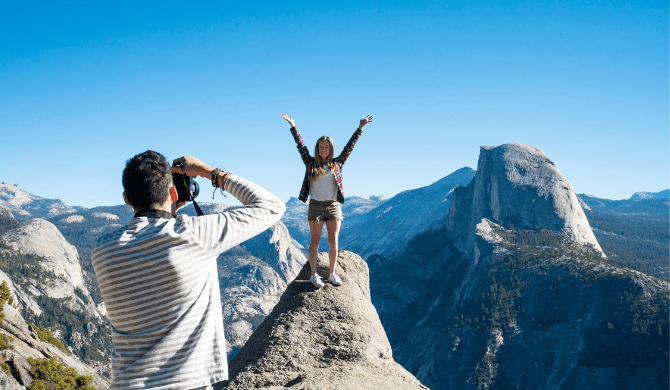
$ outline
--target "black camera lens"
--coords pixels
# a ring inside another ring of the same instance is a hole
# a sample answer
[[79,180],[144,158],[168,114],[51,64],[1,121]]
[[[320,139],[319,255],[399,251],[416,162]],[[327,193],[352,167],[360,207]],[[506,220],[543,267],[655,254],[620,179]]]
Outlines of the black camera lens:
[[178,197],[178,202],[185,202],[192,201],[198,196],[199,192],[199,186],[197,182],[192,178],[188,176],[176,173],[173,173],[173,182],[177,191]]
[[192,178],[189,177],[190,184],[189,187],[192,199],[191,200],[195,199],[199,194],[199,186],[197,182]]

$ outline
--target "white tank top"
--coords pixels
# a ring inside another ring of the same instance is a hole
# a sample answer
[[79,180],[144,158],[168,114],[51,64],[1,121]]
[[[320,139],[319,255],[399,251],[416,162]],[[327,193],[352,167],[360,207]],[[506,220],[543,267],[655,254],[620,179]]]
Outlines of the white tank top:
[[336,200],[337,194],[337,188],[335,179],[334,175],[327,165],[324,165],[323,167],[326,173],[319,175],[316,181],[310,181],[310,198],[314,200],[321,201]]

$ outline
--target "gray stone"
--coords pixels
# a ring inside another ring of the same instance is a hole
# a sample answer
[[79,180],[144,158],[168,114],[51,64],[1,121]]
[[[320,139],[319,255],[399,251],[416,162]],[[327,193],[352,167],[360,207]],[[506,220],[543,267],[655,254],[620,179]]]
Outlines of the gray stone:
[[485,218],[497,223],[532,229],[545,228],[564,232],[567,238],[578,244],[591,246],[604,255],[591,229],[580,203],[569,182],[559,171],[551,160],[538,147],[517,143],[510,143],[495,147],[481,147],[476,177],[468,187],[455,192],[451,205],[447,222],[455,246],[473,258],[475,250],[474,232],[478,224]]
[[[263,388],[267,389],[291,387],[310,389],[340,388],[347,389],[426,389],[418,380],[393,360],[391,347],[370,298],[368,267],[360,257],[350,252],[340,250],[336,272],[343,278],[343,285],[338,287],[328,283],[321,289],[315,289],[308,280],[310,275],[309,266],[305,265],[300,274],[287,288],[279,302],[231,362],[229,368],[231,380],[223,388],[236,389]],[[319,256],[319,272],[327,276],[327,254],[322,252]]]
[[88,322],[86,326],[87,332],[90,336],[97,334],[97,327],[92,322]]
[[[37,314],[42,311],[30,295],[45,295],[51,298],[70,298],[66,303],[71,309],[83,311],[93,317],[101,317],[85,284],[77,250],[74,246],[67,242],[61,233],[51,222],[37,218],[22,222],[22,224],[0,236],[0,240],[18,252],[25,254],[31,254],[44,258],[40,262],[41,268],[48,272],[52,273],[54,277],[30,280],[29,295],[12,283],[12,289],[20,304]],[[80,289],[87,299],[81,300],[75,293],[75,289]],[[0,274],[3,280],[8,279],[7,275]]]
[[[93,368],[85,364],[74,357],[64,353],[56,347],[49,343],[40,341],[32,329],[30,329],[17,310],[5,304],[3,308],[5,312],[6,316],[4,321],[0,322],[0,336],[4,333],[9,335],[15,339],[11,342],[12,347],[12,351],[4,351],[2,356],[6,356],[7,360],[17,361],[17,370],[19,366],[26,368],[29,372],[30,368],[25,366],[23,360],[28,357],[39,359],[55,357],[62,365],[73,368],[81,375],[88,375],[93,377],[93,386],[99,390],[103,390],[109,388],[109,380],[101,375]],[[0,386],[0,390],[6,388]]]
[[301,245],[291,238],[286,227],[279,221],[269,229],[240,245],[220,255],[217,260],[218,273],[229,359],[235,355],[262,321],[271,311],[288,285],[296,276],[307,261]]
[[21,386],[12,376],[6,374],[4,371],[0,370],[0,389],[7,390],[25,390],[25,387]]
[[74,296],[74,288],[85,289],[82,273],[76,248],[67,242],[55,226],[46,220],[36,218],[25,222],[17,228],[5,233],[2,237],[3,241],[22,253],[35,255],[43,257],[45,261],[40,264],[46,270],[52,272],[60,279],[57,284],[44,291],[51,298],[61,298]]
[[32,383],[33,379],[31,373],[32,366],[23,356],[16,352],[11,350],[0,351],[0,356],[10,365],[11,369],[11,373],[18,382],[24,386],[29,387]]

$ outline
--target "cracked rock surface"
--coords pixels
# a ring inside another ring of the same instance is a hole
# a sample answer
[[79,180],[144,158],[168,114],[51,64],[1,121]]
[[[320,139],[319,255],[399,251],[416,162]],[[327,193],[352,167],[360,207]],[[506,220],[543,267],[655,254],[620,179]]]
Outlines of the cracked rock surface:
[[[264,388],[269,389],[322,389],[339,388],[350,389],[426,389],[417,379],[393,360],[391,348],[376,311],[370,300],[368,265],[356,254],[346,251],[339,251],[336,271],[342,278],[344,285],[337,287],[327,282],[325,288],[317,289],[309,283],[310,271],[308,263],[298,276],[288,287],[279,302],[229,365],[231,381],[217,388],[234,389]],[[318,272],[326,281],[328,274],[328,258],[326,253],[320,253]]]

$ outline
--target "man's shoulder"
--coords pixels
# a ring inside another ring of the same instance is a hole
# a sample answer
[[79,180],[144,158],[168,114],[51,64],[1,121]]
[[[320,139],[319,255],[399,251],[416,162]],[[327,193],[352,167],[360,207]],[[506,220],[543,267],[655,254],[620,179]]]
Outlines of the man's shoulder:
[[113,230],[102,235],[97,238],[94,245],[94,249],[99,246],[103,245],[108,242],[118,240],[118,239],[123,233],[126,228],[125,224],[124,226],[118,227]]
[[96,244],[98,243],[107,241],[111,239],[117,238],[126,228],[125,224],[124,226],[118,227],[102,235],[96,240]]
[[92,249],[91,254],[91,260],[94,266],[100,258],[104,257],[111,245],[118,242],[120,238],[123,234],[127,226],[122,226],[104,234],[97,238]]

